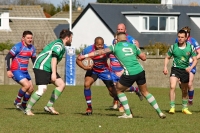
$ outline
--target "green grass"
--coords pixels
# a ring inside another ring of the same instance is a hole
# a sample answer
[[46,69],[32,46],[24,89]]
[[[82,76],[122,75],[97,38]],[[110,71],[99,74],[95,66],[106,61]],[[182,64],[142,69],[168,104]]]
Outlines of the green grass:
[[148,103],[145,99],[143,101],[139,101],[139,98],[134,94],[130,93],[126,93],[129,100],[129,104],[134,114],[134,119],[118,119],[117,116],[123,114],[115,110],[110,110],[109,107],[112,102],[112,98],[108,94],[106,87],[92,87],[92,92],[93,116],[87,116],[83,113],[85,113],[86,105],[82,86],[71,87],[67,85],[65,90],[61,96],[54,105],[55,109],[59,111],[61,115],[56,115],[58,116],[48,114],[43,111],[43,107],[45,106],[49,99],[51,93],[54,87],[49,85],[47,91],[40,100],[36,104],[33,108],[33,112],[35,113],[35,116],[28,116],[24,115],[21,111],[17,111],[14,106],[13,102],[17,94],[18,90],[20,86],[16,85],[5,86],[1,85],[0,88],[0,132],[5,133],[5,132],[26,133],[41,133],[45,132],[48,133],[52,132],[75,133],[138,133],[176,133],[188,132],[192,133],[199,132],[200,128],[199,124],[200,116],[200,97],[198,97],[200,90],[198,89],[195,90],[195,94],[194,105],[188,108],[194,113],[191,115],[186,115],[181,112],[182,105],[181,104],[181,94],[180,89],[177,88],[176,93],[176,113],[173,115],[167,113],[170,107],[168,95],[169,89],[163,88],[150,88],[149,90],[155,97],[162,111],[167,115],[167,119],[160,119],[152,107]]

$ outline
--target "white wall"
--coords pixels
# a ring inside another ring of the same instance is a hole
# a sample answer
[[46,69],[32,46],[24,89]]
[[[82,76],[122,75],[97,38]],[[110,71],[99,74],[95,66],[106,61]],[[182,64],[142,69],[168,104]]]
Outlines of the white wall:
[[138,32],[142,32],[141,31],[142,27],[141,29],[142,25],[140,22],[142,21],[139,20],[139,16],[137,15],[128,15],[126,16],[125,16],[130,22],[133,26],[134,28],[135,26],[135,28]]
[[9,12],[2,12],[4,13],[0,14],[0,17],[2,17],[1,21],[1,25],[0,30],[6,30],[10,31],[11,30],[9,24]]
[[73,34],[73,38],[72,45],[73,46],[76,48],[78,48],[82,45],[80,44],[85,45],[83,44],[90,45],[94,43],[94,41],[95,37],[99,36],[103,37],[104,41],[105,44],[110,45],[111,45],[113,39],[113,35],[112,34],[102,22],[90,8],[86,11],[86,12],[81,18],[78,22],[73,28],[72,30]]
[[199,28],[200,30],[200,17],[190,17],[192,20]]

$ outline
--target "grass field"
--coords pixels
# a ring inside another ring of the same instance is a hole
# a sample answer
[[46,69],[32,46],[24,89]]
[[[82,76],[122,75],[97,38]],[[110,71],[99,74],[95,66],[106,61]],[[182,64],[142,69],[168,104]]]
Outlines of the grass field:
[[129,100],[129,104],[134,114],[134,119],[120,119],[116,117],[122,114],[116,110],[108,109],[112,102],[112,98],[108,94],[107,90],[103,87],[93,87],[92,90],[93,116],[88,116],[84,115],[86,107],[85,99],[83,95],[83,87],[79,86],[73,87],[67,86],[65,90],[61,96],[57,101],[54,106],[60,113],[60,115],[51,115],[44,112],[43,109],[49,99],[51,93],[53,89],[53,86],[48,86],[48,90],[33,108],[34,110],[35,116],[25,116],[22,112],[15,109],[13,102],[20,86],[16,85],[9,86],[5,86],[1,85],[0,88],[0,132],[3,133],[7,132],[24,133],[41,133],[45,132],[50,133],[50,132],[77,133],[142,133],[178,133],[187,132],[194,133],[199,132],[200,128],[199,124],[200,120],[200,90],[198,89],[195,90],[195,98],[194,105],[188,108],[194,113],[191,115],[186,115],[181,112],[182,105],[181,104],[181,96],[180,89],[177,88],[176,107],[177,112],[173,115],[167,113],[169,109],[168,89],[164,88],[150,88],[149,90],[155,97],[159,105],[163,112],[167,115],[167,119],[160,119],[152,107],[148,103],[145,99],[143,101],[139,101],[138,97],[133,93],[126,93]]

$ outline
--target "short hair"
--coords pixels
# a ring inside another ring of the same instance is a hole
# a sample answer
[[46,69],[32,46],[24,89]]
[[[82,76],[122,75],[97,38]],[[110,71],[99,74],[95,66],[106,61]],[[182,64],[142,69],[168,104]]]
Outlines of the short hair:
[[95,44],[97,41],[98,40],[102,40],[104,44],[104,39],[101,37],[96,37],[94,41]]
[[179,34],[185,34],[185,37],[187,37],[187,32],[186,31],[181,29],[178,33]]
[[34,34],[30,31],[24,31],[22,35],[22,37],[25,37],[27,35],[32,35]]
[[70,31],[66,29],[63,29],[60,33],[59,39],[60,37],[60,39],[64,39],[65,37],[69,37],[74,34]]
[[124,32],[119,32],[118,31],[117,36],[122,35],[126,35],[126,33]]

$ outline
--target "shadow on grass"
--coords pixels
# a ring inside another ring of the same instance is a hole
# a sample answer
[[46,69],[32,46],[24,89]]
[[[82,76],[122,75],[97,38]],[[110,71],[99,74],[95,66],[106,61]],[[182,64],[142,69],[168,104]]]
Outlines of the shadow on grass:
[[13,107],[14,108],[5,108],[3,109],[10,110],[17,110],[17,109]]

